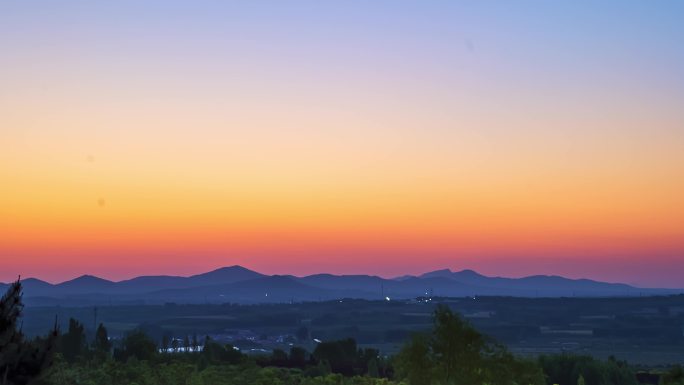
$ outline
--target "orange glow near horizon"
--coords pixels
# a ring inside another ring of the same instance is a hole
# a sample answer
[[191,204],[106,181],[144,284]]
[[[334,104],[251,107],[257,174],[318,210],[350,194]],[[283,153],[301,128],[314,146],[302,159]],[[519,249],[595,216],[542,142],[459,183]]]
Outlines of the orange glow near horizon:
[[[143,274],[191,274],[236,263],[268,274],[363,273],[391,276],[443,268],[471,268],[492,275],[556,274],[666,287],[682,286],[679,277],[684,269],[684,88],[680,79],[684,55],[665,28],[682,28],[674,19],[639,29],[630,26],[650,20],[645,16],[614,28],[622,34],[594,39],[578,34],[561,11],[548,13],[555,27],[530,23],[534,15],[511,17],[501,9],[439,9],[426,5],[425,13],[410,12],[406,5],[365,13],[346,8],[289,21],[272,12],[259,13],[248,7],[213,13],[243,15],[232,21],[212,19],[212,12],[141,8],[132,17],[122,6],[78,8],[48,16],[14,5],[0,15],[0,37],[14,27],[31,30],[3,48],[0,101],[0,281],[8,281],[20,274],[57,282],[87,273],[117,280]],[[350,31],[329,16],[341,16],[360,30]],[[487,21],[458,28],[451,18]],[[451,43],[472,40],[465,49]]]

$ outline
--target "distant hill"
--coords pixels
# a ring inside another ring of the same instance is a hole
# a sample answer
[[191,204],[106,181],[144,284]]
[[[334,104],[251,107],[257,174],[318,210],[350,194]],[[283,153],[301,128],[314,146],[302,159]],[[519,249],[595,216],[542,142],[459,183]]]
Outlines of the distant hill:
[[450,279],[470,285],[477,286],[485,290],[479,292],[480,294],[497,293],[505,289],[509,295],[516,296],[602,296],[637,295],[644,292],[644,289],[633,287],[625,284],[600,282],[586,279],[570,279],[559,276],[537,275],[520,278],[488,277],[471,270],[465,270],[454,272],[448,269],[444,269],[422,274],[421,278],[441,277]]
[[[64,282],[51,289],[63,294],[77,294],[85,292],[93,292],[97,293],[106,292],[116,287],[116,283],[97,277],[90,275],[83,275],[72,280]],[[29,290],[27,286],[26,291]]]
[[[111,303],[149,304],[173,302],[180,303],[255,303],[327,300],[341,298],[378,299],[408,299],[432,296],[452,297],[489,296],[548,297],[606,297],[673,294],[684,293],[684,290],[639,288],[619,283],[608,283],[585,279],[571,279],[559,276],[536,275],[522,278],[488,277],[471,270],[453,271],[446,269],[438,270],[415,276],[411,275],[390,279],[369,275],[346,275],[318,274],[301,277],[276,275],[265,275],[240,266],[229,266],[193,276],[146,276],[115,282],[90,275],[86,275],[58,284],[53,284],[33,278],[22,280],[26,302],[30,305],[88,306]],[[6,288],[7,284],[0,283],[0,289]]]
[[188,288],[231,283],[264,277],[264,275],[240,266],[236,265],[217,269],[209,272],[187,277],[171,276],[143,276],[123,281],[117,283],[117,287],[114,291],[118,293],[138,293],[168,289],[173,289]]
[[191,282],[199,284],[222,284],[250,280],[265,277],[265,275],[261,274],[238,265],[220,268],[209,272],[188,277]]

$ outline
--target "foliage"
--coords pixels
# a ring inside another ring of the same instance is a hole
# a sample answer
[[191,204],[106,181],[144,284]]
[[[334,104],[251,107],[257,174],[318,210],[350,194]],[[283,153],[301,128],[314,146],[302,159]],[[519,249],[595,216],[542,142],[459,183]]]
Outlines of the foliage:
[[354,368],[357,358],[357,349],[356,342],[350,338],[344,340],[318,343],[313,353],[314,358],[318,361],[325,361],[329,363],[332,371],[344,374],[354,374]]
[[22,283],[17,279],[9,288],[0,300],[0,384],[7,385],[20,385],[27,384],[40,377],[51,362],[57,331],[56,326],[46,338],[39,338],[31,342],[25,340],[23,333],[16,327],[23,308],[22,297]]
[[95,336],[95,340],[93,344],[93,347],[96,352],[106,353],[107,355],[111,351],[112,345],[109,339],[108,335],[107,330],[101,322],[97,329]]
[[66,360],[73,363],[77,358],[82,356],[87,350],[85,331],[84,326],[72,317],[69,321],[69,327],[67,333],[61,335],[59,339],[59,347],[60,351]]
[[660,383],[662,385],[684,385],[684,370],[681,365],[676,365],[662,375]]
[[635,374],[624,361],[619,361],[612,358],[606,361],[599,361],[590,356],[586,356],[567,354],[560,354],[562,355],[544,356],[539,358],[539,364],[547,375],[547,384],[573,385],[580,383],[580,379],[585,383],[589,385],[637,385]]
[[293,346],[290,350],[288,360],[291,368],[292,367],[303,369],[307,363],[307,354],[306,350],[300,347]]
[[199,355],[208,363],[216,364],[218,363],[237,364],[244,361],[244,355],[230,345],[222,345],[212,341],[208,336],[205,340],[204,348]]
[[318,377],[306,377],[301,370],[269,367],[263,368],[247,363],[236,365],[219,364],[209,366],[202,370],[181,359],[177,359],[170,362],[159,362],[141,361],[133,359],[125,363],[113,360],[108,360],[103,363],[91,366],[85,363],[70,364],[65,361],[61,361],[54,366],[48,379],[51,385],[94,384],[127,385],[131,384],[140,385],[241,385],[245,384],[264,385],[284,385],[288,384],[311,385],[390,385],[396,384],[388,380],[366,377],[347,377],[337,374],[329,374]]
[[157,347],[155,342],[143,332],[139,330],[135,330],[127,335],[122,342],[122,347],[119,349],[115,349],[114,356],[117,360],[124,362],[131,358],[135,358],[138,360],[151,360],[157,353]]
[[409,343],[407,343],[395,359],[397,373],[400,378],[404,378],[408,380],[409,384],[414,385],[429,385],[431,381],[432,375],[434,368],[433,357],[431,353],[430,341],[427,335],[420,334],[415,334]]
[[346,339],[319,343],[316,347],[312,355],[313,359],[317,362],[323,362],[330,366],[330,372],[347,376],[368,374],[369,366],[373,366],[374,375],[377,376],[383,375],[385,364],[380,358],[378,349],[362,349],[358,348],[355,340],[351,338]]
[[446,384],[455,383],[473,384],[481,381],[481,371],[485,341],[483,336],[463,320],[459,315],[454,313],[447,307],[441,306],[434,312],[434,326],[432,334],[431,349],[436,365],[437,376]]
[[[278,384],[317,385],[321,384],[352,385],[542,385],[549,384],[572,385],[636,385],[634,373],[625,363],[612,358],[607,361],[600,361],[584,356],[562,355],[541,357],[536,361],[516,357],[505,348],[480,334],[465,321],[445,307],[439,307],[435,312],[433,329],[430,333],[414,335],[397,356],[388,361],[375,349],[360,349],[353,338],[319,343],[311,354],[300,347],[292,347],[289,352],[276,349],[270,355],[253,357],[245,355],[230,345],[221,345],[206,336],[203,349],[160,353],[153,340],[140,330],[131,333],[122,340],[112,356],[84,355],[91,358],[72,361],[60,359],[47,378],[49,384],[134,384],[138,385],[175,384]],[[681,368],[674,368],[664,377],[663,385],[684,385],[681,381],[684,374]],[[101,324],[100,341],[92,344],[99,347],[106,338],[106,330]],[[80,325],[74,325],[74,330],[78,331]]]
[[449,384],[467,384],[510,385],[519,384],[544,385],[543,373],[535,363],[516,358],[503,347],[489,341],[458,315],[453,313],[448,307],[440,306],[435,310],[433,331],[428,335],[416,335],[401,351],[396,358],[395,363],[398,377],[407,380],[410,385]]

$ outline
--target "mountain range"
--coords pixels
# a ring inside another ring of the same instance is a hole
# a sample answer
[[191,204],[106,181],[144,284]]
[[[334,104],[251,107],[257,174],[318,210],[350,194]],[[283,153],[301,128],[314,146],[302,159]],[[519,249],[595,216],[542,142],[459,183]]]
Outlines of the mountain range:
[[[81,306],[103,304],[157,304],[173,302],[178,303],[252,303],[317,301],[343,298],[378,299],[411,299],[419,297],[511,296],[526,297],[597,297],[681,294],[684,290],[670,289],[641,288],[619,283],[608,283],[585,279],[571,279],[559,276],[538,275],[520,278],[488,277],[471,270],[453,271],[448,269],[438,270],[415,276],[409,275],[389,279],[370,275],[344,275],[318,274],[300,277],[289,275],[265,275],[240,266],[231,266],[192,276],[143,276],[116,282],[89,275],[85,275],[55,285],[35,278],[22,280],[25,300],[28,305],[50,305]],[[8,284],[0,282],[0,290],[4,291]]]

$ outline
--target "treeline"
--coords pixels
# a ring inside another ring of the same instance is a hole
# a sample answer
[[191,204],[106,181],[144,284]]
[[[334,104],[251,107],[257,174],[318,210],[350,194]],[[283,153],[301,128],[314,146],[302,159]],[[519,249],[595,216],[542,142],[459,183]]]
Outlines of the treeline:
[[278,367],[302,369],[305,376],[314,377],[334,373],[349,377],[356,376],[367,376],[377,378],[393,378],[393,370],[390,362],[383,358],[378,350],[368,348],[362,349],[357,347],[355,339],[348,339],[319,343],[311,354],[301,347],[292,347],[288,353],[276,348],[270,356],[259,356],[255,358],[256,364],[263,367]]
[[[543,356],[535,360],[520,358],[510,353],[506,348],[478,332],[469,323],[446,307],[438,307],[434,314],[433,329],[428,333],[415,335],[395,357],[384,357],[377,349],[360,348],[353,339],[320,342],[311,353],[296,345],[288,351],[275,349],[270,355],[247,356],[230,345],[220,344],[207,337],[199,341],[197,337],[156,341],[143,331],[135,330],[118,340],[111,340],[104,325],[100,324],[95,332],[87,338],[84,326],[72,318],[67,329],[61,334],[55,329],[49,336],[28,341],[22,335],[17,321],[21,313],[21,286],[18,281],[2,298],[0,305],[0,385],[46,384],[59,385],[76,384],[147,385],[298,384],[302,385],[339,384],[473,385],[638,385],[634,370],[627,363],[613,359],[599,361],[587,356],[563,355]],[[656,379],[661,385],[684,385],[684,373],[679,366]]]

